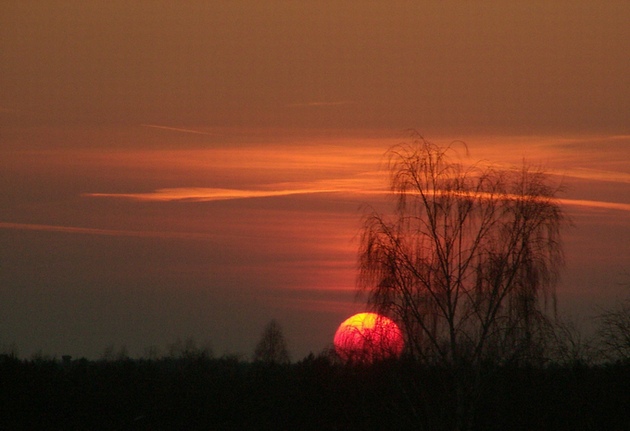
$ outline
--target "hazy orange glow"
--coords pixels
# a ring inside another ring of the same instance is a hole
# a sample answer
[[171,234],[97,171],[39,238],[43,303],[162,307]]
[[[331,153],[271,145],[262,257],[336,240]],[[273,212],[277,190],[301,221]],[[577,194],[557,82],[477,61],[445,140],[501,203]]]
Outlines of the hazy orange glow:
[[[140,297],[144,289],[156,288],[154,309],[135,306],[119,293],[119,320],[128,321],[135,314],[144,316],[155,344],[163,344],[176,335],[162,335],[162,315],[171,315],[172,294],[183,295],[178,304],[184,317],[194,308],[201,323],[194,328],[237,326],[231,310],[240,309],[259,317],[250,324],[253,334],[267,318],[277,317],[293,325],[287,335],[296,341],[298,356],[331,340],[337,323],[363,307],[355,295],[356,253],[363,203],[385,210],[390,209],[386,149],[408,139],[367,134],[365,140],[351,134],[313,136],[277,131],[276,138],[263,132],[206,145],[195,141],[216,130],[211,128],[167,129],[140,127],[116,131],[122,142],[117,148],[106,148],[94,137],[90,146],[44,148],[35,144],[21,148],[18,141],[1,152],[0,167],[5,174],[4,205],[0,229],[12,273],[5,272],[4,285],[33,286],[12,291],[15,297],[37,298],[36,286],[67,295],[102,295],[111,287],[112,268],[116,268],[117,285]],[[455,143],[453,157],[465,165],[479,161],[501,168],[521,164],[524,158],[552,174],[552,182],[568,185],[560,200],[578,228],[566,231],[568,267],[559,288],[561,305],[572,312],[595,302],[604,303],[619,294],[628,256],[627,215],[630,210],[628,148],[630,137],[589,137],[570,139],[472,136],[465,147]],[[248,351],[247,338],[214,331],[217,348]],[[45,273],[50,281],[43,284],[29,265],[41,261],[39,273]],[[89,290],[72,291],[68,281],[76,278],[79,285],[98,286]],[[62,266],[48,250],[55,246],[68,263]],[[130,334],[128,344],[142,346],[146,339]],[[155,149],[133,143],[158,138]],[[453,138],[428,138],[439,145],[448,145]],[[95,349],[117,340],[100,339],[93,342]],[[50,337],[44,334],[31,345],[44,345]],[[100,326],[109,327],[111,320],[104,317]],[[41,141],[55,134],[47,130]],[[89,139],[76,132],[81,143]],[[20,323],[19,312],[10,321]],[[12,302],[30,304],[26,298]]]
[[404,345],[402,333],[396,323],[384,316],[374,313],[363,312],[354,315],[341,323],[334,336],[334,346],[341,359],[360,362],[372,362],[376,360],[399,356],[402,352]]
[[630,4],[627,0],[554,2],[453,2],[295,2],[270,0],[121,2],[27,0],[0,2],[0,262],[0,311],[4,344],[16,341],[24,355],[41,350],[49,354],[98,357],[103,346],[122,343],[138,355],[150,343],[163,346],[177,338],[211,338],[216,352],[248,353],[263,324],[274,317],[284,324],[296,358],[320,349],[332,339],[337,323],[364,307],[355,294],[356,254],[363,211],[369,207],[386,214],[390,209],[386,149],[410,141],[410,127],[440,146],[452,144],[455,160],[504,168],[528,162],[550,173],[555,184],[568,186],[560,201],[577,228],[565,231],[567,269],[559,287],[560,303],[575,313],[591,314],[590,305],[605,306],[624,295],[630,254],[630,128],[630,55]]

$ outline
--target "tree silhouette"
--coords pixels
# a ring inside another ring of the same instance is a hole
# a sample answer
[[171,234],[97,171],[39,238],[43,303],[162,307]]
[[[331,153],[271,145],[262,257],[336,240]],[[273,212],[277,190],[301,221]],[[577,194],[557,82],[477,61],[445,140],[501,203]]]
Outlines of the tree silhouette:
[[[378,312],[396,319],[403,331],[409,355],[425,362],[444,365],[453,371],[458,410],[466,409],[462,397],[474,398],[480,383],[479,370],[489,363],[532,361],[539,355],[548,322],[544,310],[549,297],[555,306],[554,286],[562,260],[560,229],[565,219],[556,198],[557,188],[552,187],[545,173],[527,167],[504,171],[476,164],[467,168],[450,157],[456,154],[452,146],[440,147],[416,135],[411,143],[394,147],[389,151],[391,188],[396,203],[392,213],[384,216],[373,209],[365,218],[359,248],[359,285],[368,295],[368,303]],[[458,411],[456,416],[462,421],[469,413]],[[460,422],[455,428],[466,428]]]
[[285,364],[290,362],[290,357],[286,342],[280,324],[273,318],[266,326],[262,334],[260,339],[255,348],[254,355],[254,360],[268,363]]
[[614,360],[630,361],[630,299],[623,301],[616,309],[609,309],[599,316],[600,322],[598,333],[601,343],[601,352],[606,359],[616,361]]

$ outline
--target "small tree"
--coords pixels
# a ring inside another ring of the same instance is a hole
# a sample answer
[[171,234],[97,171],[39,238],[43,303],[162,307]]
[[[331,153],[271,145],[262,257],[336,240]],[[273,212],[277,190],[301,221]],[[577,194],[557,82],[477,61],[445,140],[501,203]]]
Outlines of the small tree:
[[290,357],[286,342],[280,324],[273,318],[266,326],[257,345],[256,345],[254,353],[254,360],[268,363],[285,364],[290,362]]
[[550,186],[544,173],[527,168],[503,171],[477,164],[467,168],[451,159],[454,149],[435,145],[417,136],[410,145],[402,145],[389,150],[391,190],[396,199],[393,211],[387,216],[372,210],[365,218],[359,249],[359,286],[368,293],[368,303],[378,312],[394,318],[403,331],[409,355],[423,361],[444,366],[453,371],[451,381],[456,383],[456,428],[467,428],[472,413],[471,400],[475,398],[480,384],[480,371],[490,363],[529,361],[538,356],[547,332],[543,301],[548,298],[555,302],[554,285],[562,260],[560,230],[564,217],[556,197],[557,188]]
[[562,319],[557,318],[554,323],[549,336],[549,355],[551,360],[558,364],[567,365],[591,365],[596,358],[596,351],[593,337],[586,337],[575,321]]
[[599,316],[600,324],[598,334],[601,345],[601,354],[608,360],[617,360],[630,361],[630,300],[626,300],[615,309],[606,311]]

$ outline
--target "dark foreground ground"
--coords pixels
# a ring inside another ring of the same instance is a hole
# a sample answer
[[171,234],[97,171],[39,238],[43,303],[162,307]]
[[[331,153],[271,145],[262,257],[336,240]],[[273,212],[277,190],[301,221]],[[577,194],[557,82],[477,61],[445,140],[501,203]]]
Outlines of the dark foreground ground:
[[[211,359],[206,357],[174,359],[101,361],[74,360],[58,361],[48,360],[26,361],[5,355],[0,357],[0,429],[13,430],[42,429],[53,430],[171,430],[269,430],[284,429],[307,430],[359,430],[452,429],[455,404],[451,377],[443,370],[396,362],[365,366],[337,365],[325,357],[311,357],[290,366],[243,362],[232,358]],[[474,408],[473,430],[630,430],[630,363],[595,367],[577,366],[550,366],[543,369],[527,367],[495,369],[485,374],[483,386]]]

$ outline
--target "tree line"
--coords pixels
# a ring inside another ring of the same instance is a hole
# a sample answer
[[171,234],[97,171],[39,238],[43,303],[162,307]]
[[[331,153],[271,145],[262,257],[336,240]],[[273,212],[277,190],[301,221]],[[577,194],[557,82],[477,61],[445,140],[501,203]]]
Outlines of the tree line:
[[[464,371],[457,374],[440,365],[426,365],[409,358],[376,362],[371,364],[342,362],[331,350],[290,363],[247,361],[229,356],[213,358],[204,356],[171,358],[94,360],[78,359],[23,359],[0,354],[0,429],[81,429],[104,430],[120,429],[157,430],[177,429],[260,430],[285,429],[320,430],[353,430],[410,429],[451,430],[458,426],[456,418],[458,380],[471,378]],[[627,429],[630,422],[630,361],[596,365],[548,363],[545,367],[526,365],[504,365],[492,367],[477,390],[475,413],[468,425],[469,430],[596,430]]]

